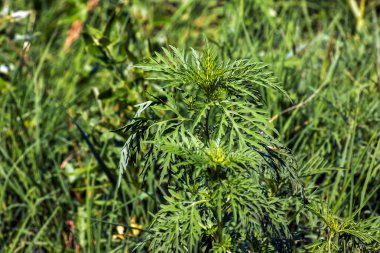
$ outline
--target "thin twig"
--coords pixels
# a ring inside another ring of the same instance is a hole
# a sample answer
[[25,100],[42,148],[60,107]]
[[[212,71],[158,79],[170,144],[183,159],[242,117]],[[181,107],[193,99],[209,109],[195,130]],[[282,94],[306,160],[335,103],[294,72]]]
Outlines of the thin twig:
[[286,113],[290,112],[303,106],[310,102],[327,84],[329,82],[325,82],[309,97],[306,100],[302,101],[299,103],[284,110],[272,117],[269,121],[269,122],[273,122],[275,120],[280,116]]
[[318,93],[326,86],[330,83],[331,80],[336,67],[339,59],[340,58],[340,54],[339,50],[338,50],[331,64],[331,66],[324,81],[314,93],[309,97],[306,100],[302,101],[301,102],[282,111],[276,115],[272,117],[269,121],[269,122],[273,122],[275,120],[280,116],[288,112],[290,112],[303,106],[310,102],[313,98],[315,98]]

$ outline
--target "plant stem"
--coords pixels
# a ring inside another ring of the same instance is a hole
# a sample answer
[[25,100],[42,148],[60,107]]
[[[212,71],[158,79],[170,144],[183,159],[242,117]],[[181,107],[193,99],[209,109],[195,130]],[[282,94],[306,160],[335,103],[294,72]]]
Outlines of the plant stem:
[[209,127],[209,118],[210,112],[211,111],[207,110],[206,115],[205,129],[206,139],[207,143],[208,143],[210,138]]

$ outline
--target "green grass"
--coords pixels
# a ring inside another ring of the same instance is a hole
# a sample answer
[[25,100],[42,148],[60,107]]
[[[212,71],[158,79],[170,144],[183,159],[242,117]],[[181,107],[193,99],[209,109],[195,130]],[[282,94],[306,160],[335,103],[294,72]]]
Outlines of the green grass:
[[[118,224],[128,226],[132,217],[137,215],[137,223],[148,229],[152,219],[151,213],[156,213],[166,192],[165,185],[159,184],[159,173],[150,172],[143,178],[139,177],[141,164],[135,164],[123,175],[121,187],[117,189],[118,163],[122,146],[127,136],[112,131],[128,123],[138,109],[132,106],[146,100],[146,86],[155,84],[145,79],[146,73],[133,67],[170,45],[183,49],[190,47],[201,49],[205,46],[204,37],[219,50],[221,59],[248,58],[268,64],[289,97],[267,89],[262,90],[280,139],[291,151],[295,158],[300,175],[310,198],[324,205],[325,216],[343,220],[352,219],[358,223],[370,218],[372,227],[380,227],[380,172],[380,39],[379,22],[380,4],[376,1],[367,0],[357,16],[354,1],[349,0],[325,1],[312,0],[278,1],[267,0],[199,1],[102,1],[91,11],[86,10],[86,1],[28,1],[17,0],[0,3],[0,9],[8,8],[10,13],[0,15],[0,66],[9,66],[11,70],[0,72],[0,252],[76,252],[75,248],[80,247],[80,252],[124,252],[128,248],[130,252],[148,231],[143,231],[137,236],[128,236],[131,230],[126,229],[125,240],[111,240]],[[312,211],[301,204],[297,210],[289,210],[289,214],[298,213],[288,226],[295,239],[293,247],[296,253],[327,236],[328,226]],[[67,33],[75,19],[83,22],[82,35],[68,50],[63,50]],[[17,21],[6,15],[19,10],[33,10],[29,17]],[[32,35],[30,46],[25,50],[25,40],[17,40],[18,35]],[[350,252],[346,244],[340,252]],[[72,236],[70,246],[64,242]]]

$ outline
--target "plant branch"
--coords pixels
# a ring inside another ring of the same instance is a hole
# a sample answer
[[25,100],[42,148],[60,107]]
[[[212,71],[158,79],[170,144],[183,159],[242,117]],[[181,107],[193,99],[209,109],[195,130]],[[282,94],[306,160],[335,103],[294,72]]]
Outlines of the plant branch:
[[339,59],[340,58],[340,54],[339,51],[338,51],[332,62],[324,82],[320,85],[320,87],[309,97],[305,100],[301,102],[282,111],[276,115],[272,117],[269,121],[269,122],[273,122],[275,120],[280,116],[286,113],[290,112],[299,108],[305,105],[314,99],[323,88],[329,84],[331,80],[336,67]]
[[206,115],[205,130],[206,137],[207,143],[210,139],[209,126],[209,118],[210,112],[211,111],[207,110]]
[[305,105],[310,102],[313,98],[315,98],[318,93],[329,83],[326,82],[320,86],[312,95],[305,100],[299,103],[284,110],[272,117],[269,121],[270,122],[272,122],[282,115],[286,113],[290,112],[299,108]]

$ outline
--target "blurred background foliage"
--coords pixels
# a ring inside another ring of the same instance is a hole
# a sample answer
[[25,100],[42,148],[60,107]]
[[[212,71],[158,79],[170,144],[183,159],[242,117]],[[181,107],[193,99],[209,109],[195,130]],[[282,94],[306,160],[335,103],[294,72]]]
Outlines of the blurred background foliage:
[[[68,0],[62,1],[40,0],[5,0],[0,3],[0,227],[0,252],[125,252],[132,249],[150,223],[164,192],[156,175],[146,175],[144,182],[139,176],[141,168],[133,167],[123,176],[121,187],[116,189],[119,154],[126,137],[119,133],[111,132],[128,122],[135,113],[134,105],[144,101],[144,91],[149,84],[143,72],[132,67],[171,44],[179,48],[193,47],[198,49],[204,47],[204,37],[220,51],[220,57],[233,59],[248,58],[268,63],[291,99],[269,90],[263,91],[281,139],[295,156],[308,194],[331,211],[328,215],[339,220],[353,216],[356,221],[377,216],[380,212],[380,39],[379,26],[380,2],[375,0],[286,0],[233,0],[229,1],[173,0],[128,1]],[[291,227],[294,238],[294,249],[300,249],[311,243],[325,239],[330,228],[316,214],[301,207]],[[372,223],[380,226],[379,219],[374,218]]]

